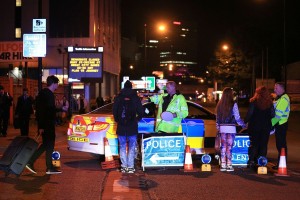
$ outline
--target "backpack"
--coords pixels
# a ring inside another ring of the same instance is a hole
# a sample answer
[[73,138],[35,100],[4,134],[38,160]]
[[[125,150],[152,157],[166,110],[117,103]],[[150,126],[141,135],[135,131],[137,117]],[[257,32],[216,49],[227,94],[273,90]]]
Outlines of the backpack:
[[122,125],[126,125],[135,120],[136,116],[135,107],[133,100],[129,97],[120,97],[120,103],[118,107],[118,123],[120,123]]

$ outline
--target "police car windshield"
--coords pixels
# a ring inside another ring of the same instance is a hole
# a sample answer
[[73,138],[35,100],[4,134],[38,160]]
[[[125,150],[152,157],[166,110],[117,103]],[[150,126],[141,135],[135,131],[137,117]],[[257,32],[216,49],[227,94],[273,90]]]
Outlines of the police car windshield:
[[87,114],[112,114],[112,111],[113,103],[109,103],[105,105],[94,110],[93,110]]

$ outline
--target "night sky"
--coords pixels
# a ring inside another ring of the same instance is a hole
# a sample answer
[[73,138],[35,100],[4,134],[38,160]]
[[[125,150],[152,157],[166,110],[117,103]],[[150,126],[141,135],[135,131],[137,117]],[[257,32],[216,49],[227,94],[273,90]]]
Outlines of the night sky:
[[[144,32],[144,23],[153,24],[160,20],[177,21],[190,21],[198,24],[199,44],[199,62],[200,66],[207,66],[214,52],[223,42],[229,42],[242,49],[253,52],[257,56],[261,55],[263,50],[268,49],[269,66],[271,74],[276,72],[284,63],[287,64],[300,61],[300,0],[285,0],[285,13],[283,8],[284,0],[122,0],[122,36],[130,38],[135,36],[139,42],[143,44]],[[284,15],[285,17],[285,30],[286,58],[284,62],[283,46],[284,42]]]

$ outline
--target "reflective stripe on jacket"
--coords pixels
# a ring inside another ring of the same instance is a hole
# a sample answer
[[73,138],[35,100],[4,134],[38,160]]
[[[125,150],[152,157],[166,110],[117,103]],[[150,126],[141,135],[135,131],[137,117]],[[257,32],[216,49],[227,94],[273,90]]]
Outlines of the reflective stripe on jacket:
[[161,94],[159,95],[155,95],[151,97],[150,98],[151,102],[158,105],[158,111],[156,119],[156,123],[155,132],[163,131],[164,132],[171,133],[178,132],[181,124],[182,119],[188,116],[188,107],[184,96],[180,94],[174,94],[172,99],[167,108],[166,111],[174,113],[178,116],[171,121],[166,121],[161,119],[162,108],[163,102],[164,101],[163,97],[167,96],[169,94]]
[[290,111],[290,100],[288,95],[286,94],[284,94],[276,101],[274,106],[275,108],[275,116],[276,117],[272,118],[272,126],[277,125],[275,124],[279,123],[279,125],[286,123],[288,120],[289,115]]

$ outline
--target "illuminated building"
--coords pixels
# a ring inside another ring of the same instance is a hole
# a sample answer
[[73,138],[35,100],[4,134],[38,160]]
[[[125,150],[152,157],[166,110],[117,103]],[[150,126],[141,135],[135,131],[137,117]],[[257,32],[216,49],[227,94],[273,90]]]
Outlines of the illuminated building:
[[[89,98],[93,99],[100,95],[110,97],[117,93],[119,87],[120,59],[120,49],[121,45],[120,36],[120,0],[41,0],[26,1],[18,0],[1,0],[0,25],[1,29],[0,36],[0,76],[10,76],[16,79],[15,75],[11,74],[12,69],[18,67],[20,76],[17,77],[18,81],[24,78],[37,80],[38,73],[37,68],[38,63],[36,58],[22,58],[22,48],[15,49],[11,48],[7,49],[8,45],[12,46],[22,44],[23,38],[23,34],[29,34],[33,33],[33,19],[46,19],[46,25],[47,43],[46,56],[42,59],[43,75],[43,81],[49,75],[53,74],[57,75],[66,86],[67,91],[68,57],[67,47],[71,46],[96,47],[103,47],[103,73],[102,82],[97,82],[85,83],[89,90]],[[12,55],[6,58],[5,55]]]

